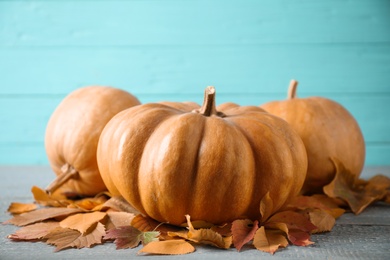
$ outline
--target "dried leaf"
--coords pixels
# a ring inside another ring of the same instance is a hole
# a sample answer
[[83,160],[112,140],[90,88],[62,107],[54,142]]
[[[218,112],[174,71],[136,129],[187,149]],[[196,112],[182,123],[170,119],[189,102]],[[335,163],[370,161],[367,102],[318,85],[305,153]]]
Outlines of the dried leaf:
[[325,195],[319,194],[321,195],[318,194],[311,196],[298,196],[291,200],[291,201],[288,206],[288,208],[303,210],[312,209],[320,209],[327,212],[327,213],[331,215],[335,218],[337,218],[342,215],[345,211],[344,209],[339,208],[339,204],[337,204],[335,200]]
[[132,213],[122,212],[106,212],[108,218],[106,222],[105,226],[107,230],[123,226],[129,226],[134,218],[136,216]]
[[187,222],[189,231],[188,231],[187,235],[187,239],[194,242],[198,243],[207,244],[220,248],[224,248],[225,249],[230,248],[230,247],[232,243],[232,237],[223,237],[218,233],[210,229],[195,229],[192,224],[190,220],[190,216],[186,215]]
[[36,202],[43,206],[60,207],[65,207],[70,204],[72,203],[72,201],[67,199],[66,197],[56,192],[53,194],[48,194],[43,190],[37,186],[33,186],[31,190],[31,191]]
[[272,199],[269,194],[269,192],[267,192],[265,196],[262,199],[260,203],[260,209],[261,219],[261,223],[262,223],[266,222],[273,212],[273,203]]
[[324,210],[314,209],[316,210],[312,210],[308,211],[309,216],[310,218],[310,222],[314,224],[317,228],[318,229],[313,230],[312,233],[318,233],[331,231],[334,226],[336,221],[334,217],[325,211]]
[[311,241],[310,240],[310,234],[307,232],[297,229],[289,229],[288,236],[288,240],[295,245],[300,246],[307,246],[315,243]]
[[123,197],[119,196],[115,196],[113,197],[112,197],[103,204],[93,209],[94,210],[105,210],[110,209],[108,208],[121,212],[123,212],[132,213],[136,215],[141,213],[137,210],[128,203]]
[[289,244],[285,236],[282,231],[278,230],[266,230],[262,225],[256,232],[253,241],[253,245],[259,250],[273,254],[277,251],[279,247],[285,247]]
[[139,230],[144,232],[153,231],[157,231],[161,232],[159,237],[161,241],[162,240],[171,239],[171,236],[168,235],[168,232],[174,232],[182,230],[180,229],[182,228],[166,224],[163,224],[149,217],[143,216],[139,214],[139,215],[135,216],[131,223],[131,225]]
[[140,243],[141,241],[141,236],[142,232],[135,228],[131,226],[122,226],[124,227],[120,227],[113,229],[109,230],[104,237],[105,241],[106,240],[114,239],[114,243],[116,244],[116,249],[120,249],[133,248],[137,247]]
[[253,239],[254,235],[258,228],[258,221],[256,221],[252,222],[252,221],[248,219],[244,219],[242,220],[237,220],[233,221],[232,226],[233,243],[238,252],[239,251],[240,251],[243,245],[244,245]]
[[139,252],[139,254],[142,253],[152,254],[165,255],[179,255],[191,253],[195,251],[195,248],[189,243],[184,240],[168,240],[166,241],[155,241],[151,242],[142,248]]
[[347,202],[349,207],[355,214],[359,214],[368,206],[374,202],[383,199],[386,195],[386,190],[380,188],[376,189],[374,185],[370,186],[367,188],[365,184],[362,180],[358,180],[351,172],[347,170],[341,162],[334,158],[332,160],[333,164],[334,163],[336,170],[335,178],[327,185],[323,187],[324,193],[332,198],[339,198]]
[[57,228],[52,231],[44,237],[47,241],[48,244],[52,244],[56,246],[55,251],[59,251],[66,248],[73,247],[79,248],[90,247],[94,245],[102,243],[102,238],[105,234],[105,230],[103,224],[98,223],[94,229],[90,232],[83,235],[78,231],[73,229],[65,228]]
[[23,226],[46,220],[53,218],[59,217],[63,217],[78,213],[83,212],[82,210],[73,208],[43,208],[37,210],[21,214],[16,216],[11,219],[3,223],[6,224],[12,224],[18,226]]
[[283,211],[275,214],[269,219],[267,223],[285,223],[290,231],[290,229],[296,229],[301,230],[305,232],[310,232],[316,229],[317,229],[317,227],[311,223],[309,219],[303,215],[299,213],[292,211]]
[[68,217],[60,222],[60,226],[63,228],[68,228],[72,229],[77,230],[81,233],[84,234],[92,227],[98,222],[103,220],[106,216],[106,213],[102,212],[94,212],[90,213],[81,213],[72,215]]
[[42,238],[56,228],[59,227],[59,222],[44,222],[42,223],[38,223],[22,227],[14,233],[8,236],[8,238],[16,241],[31,240],[38,240]]
[[212,226],[210,229],[220,234],[224,237],[227,237],[232,236],[231,227],[232,229],[232,223],[228,223],[220,226]]
[[102,207],[107,200],[107,197],[105,196],[100,196],[102,195],[91,198],[86,198],[74,201],[67,206],[69,207],[80,208],[86,210],[100,211],[101,205]]
[[9,213],[14,214],[19,214],[29,212],[34,210],[37,209],[37,205],[33,203],[24,203],[12,202],[9,206],[7,210]]

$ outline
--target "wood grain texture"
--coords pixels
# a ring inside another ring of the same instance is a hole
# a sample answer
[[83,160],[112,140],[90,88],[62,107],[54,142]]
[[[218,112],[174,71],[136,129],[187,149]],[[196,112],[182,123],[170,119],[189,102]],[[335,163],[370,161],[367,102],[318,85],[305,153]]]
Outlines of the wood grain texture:
[[362,128],[367,144],[367,165],[390,165],[389,118],[390,100],[390,0],[331,0],[327,1],[245,0],[239,2],[231,0],[188,0],[100,1],[80,0],[49,1],[41,0],[0,0],[0,130],[0,164],[15,164],[48,163],[42,145],[45,126],[56,105],[67,94],[80,87],[93,84],[113,86],[131,91],[144,103],[164,100],[201,102],[204,88],[211,84],[217,88],[217,103],[231,101],[244,105],[257,105],[275,99],[284,99],[289,80],[295,78],[300,82],[298,95],[303,97],[317,95],[328,97],[341,103],[355,116]]

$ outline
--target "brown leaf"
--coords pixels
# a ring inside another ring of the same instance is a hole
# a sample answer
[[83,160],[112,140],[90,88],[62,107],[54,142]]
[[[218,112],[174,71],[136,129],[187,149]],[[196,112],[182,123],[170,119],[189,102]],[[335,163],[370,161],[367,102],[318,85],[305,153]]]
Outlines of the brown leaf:
[[258,221],[256,221],[252,222],[251,220],[247,219],[240,219],[242,220],[237,220],[233,221],[232,225],[232,229],[233,243],[238,252],[239,251],[240,251],[243,245],[244,245],[253,239],[254,235],[258,228]]
[[180,227],[178,227],[166,224],[163,224],[149,217],[144,216],[140,214],[133,218],[131,225],[139,230],[144,232],[153,231],[157,231],[161,232],[159,237],[161,241],[162,240],[170,239],[173,237],[168,235],[168,232],[174,232],[182,230]]
[[267,192],[265,196],[262,199],[260,203],[260,209],[261,219],[261,223],[265,223],[271,215],[273,212],[273,203],[272,199],[269,194],[269,192]]
[[198,243],[207,244],[220,248],[224,248],[225,249],[230,248],[230,247],[232,243],[232,237],[223,237],[218,233],[210,229],[195,229],[192,224],[190,220],[190,216],[186,215],[187,222],[188,224],[188,228],[189,230],[187,234],[187,239],[194,242]]
[[105,226],[107,230],[123,226],[129,226],[134,218],[136,216],[132,213],[122,212],[117,212],[113,211],[115,212],[106,212],[108,218],[106,222]]
[[86,198],[78,200],[73,201],[68,207],[80,208],[86,210],[100,211],[101,205],[102,207],[107,200],[107,196],[102,195],[91,198]]
[[288,206],[290,208],[303,210],[312,209],[320,209],[330,214],[335,218],[337,218],[342,215],[345,211],[344,209],[339,208],[339,206],[334,200],[334,199],[328,197],[328,196],[320,194],[315,194],[317,195],[307,196],[298,196],[291,200],[291,201]]
[[105,210],[110,209],[108,208],[121,212],[123,212],[132,213],[136,215],[141,213],[133,207],[121,196],[115,196],[113,197],[112,197],[108,200],[102,205],[95,208],[93,209],[96,210]]
[[77,230],[81,233],[84,234],[92,227],[94,228],[95,224],[100,221],[101,221],[106,217],[106,213],[102,212],[92,212],[90,213],[82,213],[76,214],[69,216],[65,219],[60,222],[60,226],[63,228],[68,228],[72,229]]
[[19,229],[14,233],[8,236],[8,238],[16,241],[31,240],[38,240],[42,238],[56,228],[59,227],[59,222],[44,222],[42,223],[38,223],[26,226],[23,227]]
[[59,217],[63,217],[78,213],[83,212],[82,210],[73,208],[43,208],[37,210],[21,214],[16,216],[11,219],[3,223],[6,224],[12,224],[18,226],[23,226],[50,219],[53,218]]
[[151,242],[142,248],[139,252],[139,254],[142,253],[152,254],[163,255],[179,255],[191,253],[195,251],[195,248],[189,243],[184,240],[168,240],[166,241],[155,241]]
[[33,203],[24,203],[12,202],[9,206],[7,210],[9,213],[14,214],[19,214],[29,212],[34,210],[37,209],[37,205]]
[[374,185],[367,188],[365,184],[362,180],[358,180],[351,172],[347,170],[341,162],[334,158],[332,160],[333,164],[334,163],[336,170],[335,178],[327,185],[323,187],[324,193],[332,198],[339,198],[347,202],[349,207],[355,214],[359,214],[368,206],[374,202],[382,199],[386,194],[386,190],[381,188],[376,189]]
[[336,221],[334,217],[325,211],[323,210],[316,209],[314,210],[309,210],[308,213],[310,218],[310,222],[314,224],[317,228],[318,229],[313,230],[312,233],[318,233],[331,231],[334,226]]
[[265,226],[261,226],[256,232],[253,241],[253,245],[259,250],[273,254],[274,254],[276,250],[280,247],[285,247],[289,244],[285,236],[282,231],[278,230],[268,230],[263,227]]
[[113,229],[109,230],[104,237],[105,240],[114,239],[114,243],[116,244],[116,249],[120,249],[133,248],[137,247],[141,242],[141,236],[142,232],[135,228],[131,226],[122,226],[124,227],[120,227]]
[[59,193],[49,194],[51,195],[48,194],[42,189],[36,186],[33,186],[31,190],[31,191],[36,202],[43,206],[60,207],[65,207],[71,203],[71,201],[69,200],[64,196]]
[[215,225],[210,228],[212,230],[220,234],[225,237],[233,236],[232,235],[231,229],[232,227],[232,223],[228,223],[220,226],[215,226]]
[[285,223],[290,231],[290,229],[296,229],[301,230],[306,232],[310,232],[316,229],[317,229],[317,227],[311,223],[309,219],[303,215],[299,213],[292,211],[283,211],[275,214],[266,222],[269,223]]
[[310,240],[310,234],[307,232],[297,229],[289,229],[288,236],[288,240],[295,245],[300,246],[307,246],[315,243],[311,241]]
[[56,247],[55,251],[59,251],[66,248],[73,247],[79,248],[90,247],[96,244],[102,244],[102,238],[105,234],[105,230],[103,224],[98,223],[94,229],[90,232],[83,235],[78,231],[73,229],[65,228],[60,227],[55,229],[45,236],[44,238],[47,239],[46,243],[55,245]]

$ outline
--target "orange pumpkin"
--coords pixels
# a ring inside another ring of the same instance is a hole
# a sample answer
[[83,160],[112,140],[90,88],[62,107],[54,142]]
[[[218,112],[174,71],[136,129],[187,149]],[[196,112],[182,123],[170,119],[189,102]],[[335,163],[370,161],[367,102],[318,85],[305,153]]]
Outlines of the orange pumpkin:
[[330,158],[336,158],[358,178],[364,166],[365,154],[365,142],[360,128],[357,122],[351,114],[340,104],[327,98],[320,97],[296,98],[297,81],[292,80],[289,88],[287,100],[270,102],[260,106],[265,110],[284,119],[295,129],[302,139],[305,145],[308,156],[308,170],[306,180],[302,191],[305,193],[318,193],[322,192],[322,187],[333,180],[335,173],[335,167]]
[[140,104],[137,98],[126,91],[110,87],[96,86],[91,86],[78,89],[69,94],[57,107],[51,116],[46,129],[45,140],[45,146],[49,162],[57,177],[46,189],[49,193],[61,188],[61,191],[75,193],[81,195],[95,195],[100,192],[106,190],[104,183],[101,179],[96,160],[96,153],[99,136],[107,122],[115,115],[119,112],[127,108]]
[[193,111],[183,110],[161,104],[146,104],[124,110],[111,119],[104,129],[99,140],[97,155],[99,169],[104,180],[109,179],[107,186],[109,190],[117,192],[138,210],[159,221],[178,225],[185,222],[185,214],[189,214],[192,220],[201,220],[213,223],[223,223],[242,217],[259,218],[259,205],[262,198],[268,191],[273,201],[275,211],[280,209],[289,198],[299,193],[303,183],[307,167],[307,158],[303,142],[284,120],[265,112],[259,107],[232,106],[228,109],[220,112],[215,109],[215,89],[209,86],[205,92],[205,100],[202,107]]

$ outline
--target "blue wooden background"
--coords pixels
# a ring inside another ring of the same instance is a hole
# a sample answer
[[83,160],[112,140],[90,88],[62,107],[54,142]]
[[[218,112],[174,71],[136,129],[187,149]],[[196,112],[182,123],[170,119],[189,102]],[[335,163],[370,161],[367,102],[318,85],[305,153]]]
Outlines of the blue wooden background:
[[217,90],[217,103],[231,101],[244,105],[250,104],[258,105],[271,100],[285,98],[288,82],[293,78],[299,80],[299,97],[318,95],[334,99],[346,107],[355,117],[361,126],[367,145],[366,165],[390,165],[390,0],[329,0],[325,1],[303,0],[243,0],[239,1],[219,0],[162,0],[96,1],[84,0],[62,1],[2,1],[0,3],[0,164],[47,164],[43,141],[45,128],[50,115],[64,96],[77,88],[92,84],[109,85],[128,90],[134,94],[144,103],[165,100],[202,102],[204,87],[214,85]]

